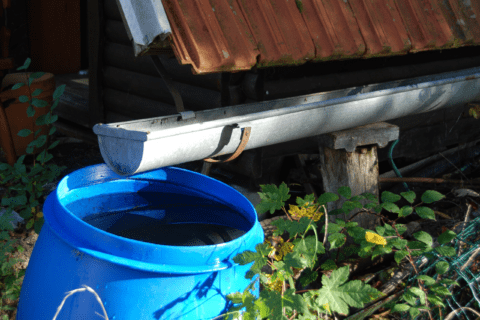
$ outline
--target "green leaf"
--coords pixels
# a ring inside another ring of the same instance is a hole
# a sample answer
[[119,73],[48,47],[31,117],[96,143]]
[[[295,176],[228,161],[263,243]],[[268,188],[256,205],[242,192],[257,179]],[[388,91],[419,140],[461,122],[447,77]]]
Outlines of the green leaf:
[[61,100],[56,100],[54,101],[53,102],[53,103],[50,109],[50,110],[54,110],[58,105],[60,101]]
[[431,292],[437,295],[441,295],[445,296],[452,295],[452,293],[445,287],[441,285],[435,285],[428,288],[432,291]]
[[33,98],[32,101],[32,105],[33,105],[38,108],[42,108],[48,106],[48,102],[46,101],[35,98]]
[[349,275],[349,267],[346,266],[333,271],[332,272],[329,278],[325,275],[322,276],[322,288],[318,290],[317,304],[322,305],[328,303],[331,311],[340,313],[346,315],[349,313],[349,306],[359,308],[363,308],[365,303],[372,301],[381,295],[381,293],[375,289],[359,280],[356,280],[345,283],[348,279]]
[[434,279],[429,276],[425,275],[419,275],[416,279],[423,280],[426,286],[430,286],[435,284],[437,282]]
[[409,253],[405,250],[400,250],[402,251],[396,251],[394,255],[394,258],[397,263],[397,264],[401,264],[400,263],[408,254]]
[[391,202],[391,203],[399,201],[401,198],[400,196],[388,191],[384,191],[383,193],[382,191],[381,198],[382,202]]
[[282,219],[275,220],[271,224],[278,228],[274,231],[274,235],[282,235],[286,230],[289,234],[290,238],[294,238],[298,234],[302,234],[306,232],[309,225],[314,227],[317,225],[313,221],[306,217],[302,217],[299,221],[289,221]]
[[444,261],[440,261],[435,265],[436,271],[439,275],[444,274],[448,271],[449,268],[449,264],[448,263]]
[[377,232],[380,236],[383,236],[385,232],[385,227],[380,226],[376,226],[376,228],[375,228]]
[[415,210],[420,217],[424,219],[428,219],[435,220],[435,215],[433,210],[427,207],[417,207]]
[[58,115],[50,115],[49,120],[48,118],[48,123],[51,124],[52,124],[58,120]]
[[23,83],[17,83],[14,85],[13,86],[11,90],[15,90],[20,88],[26,84]]
[[405,206],[401,208],[399,215],[399,217],[405,217],[409,215],[413,212],[413,208],[410,206]]
[[418,287],[412,287],[408,289],[408,293],[409,292],[419,297],[422,304],[425,304],[425,292],[424,292]]
[[263,266],[267,264],[268,259],[266,257],[270,250],[269,245],[264,243],[260,243],[255,246],[256,252],[254,252],[247,250],[237,255],[233,259],[233,261],[241,265],[245,265],[254,262],[250,269],[254,274],[259,274]]
[[55,133],[56,131],[56,127],[52,126],[52,128],[50,130],[49,135],[51,135]]
[[438,306],[446,307],[445,306],[444,302],[443,304],[443,299],[437,296],[429,295],[428,297],[427,295],[427,300],[432,304]]
[[444,198],[445,198],[445,196],[438,192],[433,190],[428,190],[422,195],[421,199],[423,202],[428,204],[433,202],[438,201]]
[[338,187],[337,193],[342,196],[346,198],[346,199],[350,199],[351,197],[351,189],[347,186],[343,186],[339,188]]
[[405,248],[408,242],[407,240],[403,239],[396,238],[392,240],[391,241],[392,245],[396,247],[397,249],[401,249]]
[[35,72],[33,73],[28,77],[32,79],[37,79],[41,77],[46,73],[44,72]]
[[49,150],[54,148],[58,145],[60,141],[56,140],[58,141],[54,141],[48,148]]
[[459,286],[459,283],[450,279],[442,279],[437,283],[441,284],[445,284],[451,286],[449,285]]
[[18,196],[7,198],[2,198],[1,203],[2,206],[15,206],[13,207],[24,205],[27,203],[27,197],[24,195],[20,195]]
[[28,96],[24,95],[20,95],[22,96],[18,96],[20,97],[18,98],[21,103],[25,103],[29,101],[29,100]]
[[34,229],[37,234],[40,234],[40,232],[44,223],[44,218],[43,217],[39,218],[36,222],[35,220],[34,226]]
[[360,209],[364,207],[363,206],[359,201],[345,201],[342,206],[342,208],[344,211],[345,212],[349,212],[356,209]]
[[374,202],[378,202],[378,199],[376,195],[375,197],[375,195],[371,193],[366,192],[361,194],[362,195],[368,200]]
[[441,255],[449,257],[450,256],[454,256],[456,252],[454,248],[447,246],[443,246],[439,247],[436,247],[435,250]]
[[406,199],[409,203],[413,204],[414,200],[415,200],[416,196],[415,192],[411,191],[407,191],[409,192],[403,192],[399,194]]
[[260,214],[264,213],[268,211],[272,214],[277,210],[279,210],[285,205],[284,201],[288,200],[291,196],[288,194],[289,190],[285,183],[282,183],[278,189],[275,185],[260,185],[263,191],[258,193],[262,201],[256,207],[257,212]]
[[339,233],[335,233],[328,236],[328,241],[330,242],[331,248],[329,249],[333,249],[338,248],[344,245],[346,241],[346,236],[343,234]]
[[333,270],[337,269],[337,265],[336,265],[334,260],[330,259],[327,259],[321,266],[321,268],[326,271]]
[[[25,160],[26,155],[23,155],[19,157],[16,162],[18,164],[23,164],[24,158]],[[0,169],[1,171],[1,167]]]
[[[335,233],[340,232],[343,228],[337,224],[333,223],[329,223],[328,226],[328,233],[331,234]],[[325,226],[322,226],[321,233],[325,233]],[[272,223],[273,225],[273,222]]]
[[347,231],[350,236],[356,239],[365,239],[365,235],[366,231],[363,228],[355,226],[356,227],[351,227],[347,228]]
[[399,213],[400,213],[400,208],[399,210],[398,206],[393,203],[389,202],[384,202],[382,205],[382,207],[386,210],[390,212]]
[[17,71],[24,70],[26,70],[29,66],[31,62],[31,59],[29,58],[28,57],[24,63],[24,65],[18,68],[17,67]]
[[339,225],[339,226],[343,228],[346,227],[346,224],[344,220],[340,219],[335,219],[335,223]]
[[333,193],[328,192],[321,195],[320,196],[317,201],[320,205],[323,205],[328,203],[329,202],[333,202],[338,200],[339,199],[338,195],[337,195]]
[[412,306],[415,306],[416,304],[416,300],[417,300],[416,296],[412,294],[407,291],[402,296],[405,301]]
[[401,312],[408,311],[410,308],[411,307],[405,304],[397,304],[390,310],[393,312]]
[[18,136],[22,137],[26,137],[30,135],[32,132],[31,130],[27,129],[23,129],[18,132]]
[[35,97],[42,93],[44,91],[41,89],[37,88],[37,90],[36,88],[32,94],[33,97]]
[[56,88],[55,92],[53,94],[53,99],[56,100],[62,96],[64,92],[66,85],[64,84]]
[[29,117],[33,117],[35,114],[35,110],[32,105],[29,105],[27,108],[27,116]]
[[345,227],[349,228],[358,226],[358,222],[350,221],[351,222],[347,222],[345,226]]
[[447,230],[438,237],[438,240],[439,244],[446,244],[448,243],[456,237],[456,233],[450,230]]
[[428,246],[432,246],[433,242],[433,240],[431,236],[427,233],[423,231],[420,231],[412,235],[416,238],[414,239],[416,239],[428,245]]
[[412,319],[415,319],[420,313],[419,309],[415,307],[411,307],[409,310],[410,316],[411,314]]
[[27,230],[31,229],[34,224],[34,220],[33,218],[31,219],[27,222],[26,227]]
[[307,203],[313,203],[315,200],[315,198],[314,194],[311,194],[306,196],[305,195],[305,199],[303,199],[299,197],[296,198],[296,202],[298,206],[302,207],[303,206]]
[[[317,241],[315,236],[309,236],[305,238],[298,238],[293,242],[295,246],[293,251],[304,257],[312,266],[312,268],[318,254],[325,254],[325,249],[322,243]],[[315,252],[315,246],[317,243],[317,252]]]
[[376,258],[378,256],[382,255],[386,253],[390,253],[392,251],[391,247],[387,246],[383,247],[385,246],[377,245],[379,246],[376,246],[372,253],[372,260]]
[[307,269],[303,271],[301,276],[299,279],[299,281],[303,288],[304,287],[305,287],[316,280],[318,278],[318,274],[319,274],[317,271],[309,269]]
[[35,124],[39,126],[43,126],[43,125],[47,124],[48,117],[47,114],[42,114],[44,115],[40,115],[36,120]]
[[396,225],[397,231],[398,231],[400,235],[404,233],[407,229],[408,228],[404,225],[402,224],[398,224]]

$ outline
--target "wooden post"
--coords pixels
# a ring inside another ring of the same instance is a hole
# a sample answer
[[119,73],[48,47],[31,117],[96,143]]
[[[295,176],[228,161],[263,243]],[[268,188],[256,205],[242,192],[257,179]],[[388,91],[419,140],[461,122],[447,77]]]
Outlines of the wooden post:
[[[399,127],[385,123],[377,123],[346,130],[323,135],[318,137],[321,166],[321,172],[325,191],[336,193],[339,187],[346,186],[351,188],[353,196],[368,192],[378,196],[378,179],[379,173],[378,166],[377,145],[384,148],[390,141],[398,139],[399,131]],[[375,226],[379,224],[379,219],[372,215],[365,213],[360,213],[353,220],[366,229],[375,230]],[[342,197],[337,203],[329,204],[327,210],[331,211],[338,208],[341,208],[346,199]],[[331,216],[329,220],[334,222],[336,218],[347,220],[359,210],[355,210],[346,215]]]
[[89,124],[91,128],[98,123],[105,123],[106,118],[103,100],[103,60],[105,36],[104,33],[104,12],[103,8],[104,2],[103,0],[89,0],[88,5],[89,52]]

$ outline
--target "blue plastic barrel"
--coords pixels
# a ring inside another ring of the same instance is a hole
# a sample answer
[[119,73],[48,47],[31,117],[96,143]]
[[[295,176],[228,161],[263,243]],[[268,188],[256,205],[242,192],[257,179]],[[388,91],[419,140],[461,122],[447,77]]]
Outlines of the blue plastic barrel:
[[[86,285],[93,289],[99,296],[110,320],[179,319],[212,319],[226,312],[230,305],[225,295],[246,289],[250,282],[244,277],[250,266],[241,266],[234,263],[232,257],[245,250],[254,250],[255,245],[263,241],[263,232],[252,204],[241,194],[224,183],[191,171],[169,167],[128,177],[118,176],[105,165],[95,165],[73,172],[62,179],[56,190],[49,195],[44,206],[45,222],[31,256],[22,287],[17,314],[17,320],[52,320],[66,293]],[[103,314],[100,304],[91,292],[78,292],[67,299],[56,319],[94,319]]]

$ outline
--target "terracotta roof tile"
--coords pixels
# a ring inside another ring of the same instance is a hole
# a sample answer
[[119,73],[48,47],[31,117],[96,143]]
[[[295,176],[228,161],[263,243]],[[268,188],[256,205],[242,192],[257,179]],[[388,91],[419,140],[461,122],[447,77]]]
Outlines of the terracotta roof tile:
[[177,57],[182,64],[191,64],[195,73],[248,70],[254,66],[265,67],[277,65],[297,65],[310,60],[319,61],[325,60],[405,54],[409,52],[480,44],[480,1],[475,0],[314,0],[162,0],[172,29],[173,46]]

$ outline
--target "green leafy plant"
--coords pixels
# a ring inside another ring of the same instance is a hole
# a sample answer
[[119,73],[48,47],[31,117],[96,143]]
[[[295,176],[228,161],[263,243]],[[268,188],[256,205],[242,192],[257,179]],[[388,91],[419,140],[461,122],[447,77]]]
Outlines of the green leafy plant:
[[[237,255],[233,260],[241,265],[253,264],[245,277],[253,282],[242,292],[237,292],[227,296],[233,304],[224,319],[237,319],[241,316],[245,319],[320,319],[323,314],[339,314],[348,315],[351,307],[363,308],[366,304],[383,297],[381,292],[360,280],[350,280],[349,262],[355,259],[371,257],[372,260],[382,255],[394,252],[395,261],[399,264],[405,260],[412,265],[417,275],[419,271],[414,260],[416,256],[432,254],[450,256],[455,254],[455,248],[446,245],[457,236],[451,231],[446,231],[438,238],[438,242],[445,245],[433,248],[433,239],[428,233],[421,231],[412,235],[416,240],[407,241],[402,235],[407,229],[405,225],[397,223],[398,219],[405,217],[415,212],[424,219],[435,219],[433,210],[424,205],[443,199],[443,195],[435,191],[426,191],[415,206],[416,194],[410,191],[397,195],[387,191],[383,192],[381,196],[382,203],[378,202],[377,197],[369,193],[353,196],[349,187],[338,188],[338,194],[346,199],[341,208],[327,212],[327,204],[339,200],[339,195],[332,193],[324,193],[316,199],[313,195],[308,195],[304,198],[297,197],[295,205],[290,205],[288,211],[285,207],[285,203],[290,197],[288,187],[283,182],[278,188],[273,185],[262,185],[261,202],[256,208],[259,214],[280,209],[284,211],[288,219],[279,219],[271,223],[277,227],[272,236],[256,246],[256,252],[246,251]],[[401,299],[407,303],[398,303],[392,308],[393,312],[409,312],[413,319],[422,312],[427,312],[433,320],[430,310],[434,307],[442,307],[445,296],[451,295],[445,285],[457,284],[446,279],[437,281],[426,275],[419,275],[416,281],[417,286],[407,288]],[[380,217],[383,224],[376,226],[375,230],[366,230],[352,220],[356,214],[346,221],[338,219],[331,223],[329,216],[349,213],[355,209]],[[449,264],[443,261],[436,264],[436,270],[440,275],[448,270]],[[258,298],[253,295],[253,288],[259,279],[262,289]],[[398,215],[394,221],[387,218],[384,210]],[[403,198],[409,204],[400,208],[396,203]],[[319,240],[319,233],[323,233],[323,241]],[[348,236],[353,240],[351,245],[347,240]]]
[[[55,132],[56,128],[51,126],[59,116],[53,115],[52,110],[58,105],[60,96],[64,93],[65,84],[57,88],[53,94],[54,100],[49,113],[36,118],[36,126],[47,126],[49,130],[48,135],[41,134],[41,129],[34,132],[28,129],[22,130],[17,134],[23,138],[33,134],[35,139],[27,146],[27,153],[32,153],[36,147],[44,149],[26,165],[25,162],[26,155],[21,155],[13,166],[5,163],[0,163],[0,184],[6,189],[1,201],[1,207],[6,208],[0,219],[0,289],[2,293],[0,300],[0,311],[9,311],[13,308],[5,303],[6,299],[13,301],[18,300],[24,270],[15,270],[13,266],[17,263],[17,259],[12,258],[13,252],[24,250],[20,245],[15,249],[9,235],[8,230],[14,230],[11,222],[13,211],[17,212],[27,221],[26,229],[33,229],[39,234],[44,221],[41,209],[45,194],[44,186],[53,181],[59,176],[63,168],[49,162],[53,157],[48,151],[56,146],[59,141],[49,144],[49,136]],[[30,88],[34,79],[42,77],[44,73],[36,72],[29,75],[28,83],[16,83],[11,90],[15,90],[26,85],[29,90],[29,96],[23,95],[19,97],[19,101],[23,103],[28,102],[27,117],[33,117],[37,108],[44,108],[50,104],[46,101],[36,98],[43,90],[37,89],[32,92]],[[30,64],[31,60],[27,59],[23,66],[16,70],[26,70]]]
[[[11,230],[13,226],[7,221],[10,221],[13,209],[19,213],[27,222],[27,229],[34,228],[38,234],[43,224],[43,215],[40,209],[40,203],[44,194],[44,185],[53,181],[57,178],[63,169],[54,164],[48,163],[53,157],[48,151],[57,145],[58,141],[49,144],[49,136],[53,134],[57,129],[51,125],[59,118],[51,112],[58,106],[59,100],[65,89],[65,84],[57,88],[53,94],[53,103],[50,110],[47,114],[41,116],[36,119],[36,126],[46,126],[50,127],[48,135],[41,134],[41,128],[34,132],[28,129],[21,129],[17,136],[26,137],[33,134],[35,139],[27,146],[27,153],[32,153],[35,148],[44,148],[33,160],[33,164],[24,164],[26,155],[20,156],[15,164],[11,166],[5,163],[0,163],[0,178],[3,186],[6,186],[6,194],[1,200],[1,206],[6,208],[6,212],[0,220],[0,230]],[[29,102],[27,113],[28,117],[34,117],[36,108],[43,108],[50,104],[46,101],[36,98],[43,90],[37,89],[31,92],[30,87],[34,79],[42,77],[44,75],[43,71],[30,74],[27,84],[23,83],[17,83],[11,88],[14,90],[26,85],[29,89],[29,96],[23,95],[19,97],[20,102]],[[26,70],[32,61],[28,58],[23,66],[20,67],[16,70]]]

